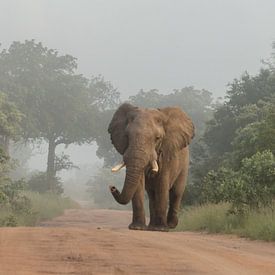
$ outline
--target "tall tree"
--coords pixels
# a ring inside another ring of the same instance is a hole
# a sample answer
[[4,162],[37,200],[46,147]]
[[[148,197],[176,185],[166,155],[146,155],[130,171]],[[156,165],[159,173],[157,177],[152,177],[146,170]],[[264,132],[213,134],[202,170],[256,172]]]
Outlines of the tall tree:
[[242,114],[245,107],[252,104],[258,105],[261,100],[268,101],[270,97],[275,96],[275,80],[274,73],[268,69],[262,69],[259,74],[253,77],[247,74],[243,75],[240,80],[234,80],[227,92],[226,100],[224,104],[215,110],[213,119],[208,122],[208,126],[204,136],[204,140],[212,154],[213,158],[220,162],[220,159],[224,157],[225,154],[232,151],[232,143],[238,128],[244,127],[248,122],[239,119]]
[[8,50],[3,50],[0,55],[0,86],[17,105],[24,115],[23,122],[23,135],[25,139],[34,141],[41,140],[45,140],[48,144],[48,149],[47,172],[48,182],[51,183],[56,173],[55,162],[56,157],[55,154],[56,147],[61,144],[68,145],[74,143],[80,144],[93,141],[100,126],[99,119],[99,110],[105,107],[105,101],[111,101],[115,99],[108,99],[113,95],[110,89],[110,84],[104,81],[103,77],[95,77],[89,80],[75,72],[77,68],[76,58],[69,55],[59,55],[57,51],[43,46],[43,45],[32,40],[23,43],[17,42],[12,43]]
[[[274,154],[275,146],[274,142],[275,124],[275,117],[274,113],[275,107],[275,82],[274,59],[274,52],[273,59],[268,63],[268,67],[260,70],[259,74],[252,76],[246,73],[239,79],[235,79],[229,86],[227,93],[225,102],[214,110],[213,118],[207,123],[207,127],[202,139],[202,159],[196,164],[194,174],[196,178],[195,183],[198,199],[202,190],[203,179],[210,170],[218,170],[221,168],[232,169],[237,171],[245,158],[250,158],[258,152],[270,151]],[[275,43],[272,48],[275,49]]]

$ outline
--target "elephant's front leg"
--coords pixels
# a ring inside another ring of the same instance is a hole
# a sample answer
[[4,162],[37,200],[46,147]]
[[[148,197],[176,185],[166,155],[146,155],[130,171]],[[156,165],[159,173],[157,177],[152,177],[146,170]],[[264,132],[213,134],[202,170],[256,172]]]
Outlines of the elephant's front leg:
[[156,186],[155,195],[155,210],[154,225],[152,229],[151,227],[152,230],[163,231],[168,231],[167,220],[167,210],[168,206],[169,190],[169,186],[167,182],[162,181]]
[[174,228],[176,227],[178,223],[178,219],[177,215],[180,207],[181,201],[185,187],[185,185],[187,177],[187,173],[186,171],[182,171],[182,172],[177,179],[174,185],[169,192],[169,209],[167,219],[167,221],[169,228]]
[[140,184],[140,186],[138,187],[136,192],[133,197],[132,201],[133,215],[132,222],[129,226],[129,229],[136,230],[145,230],[147,229],[146,224],[145,214],[144,207],[144,184]]

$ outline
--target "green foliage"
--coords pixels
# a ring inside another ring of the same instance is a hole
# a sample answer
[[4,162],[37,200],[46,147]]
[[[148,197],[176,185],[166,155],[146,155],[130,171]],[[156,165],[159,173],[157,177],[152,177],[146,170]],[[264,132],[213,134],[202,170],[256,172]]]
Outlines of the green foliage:
[[228,203],[221,203],[217,204],[206,204],[185,209],[180,216],[179,223],[176,231],[205,231],[211,233],[223,233],[236,234],[243,237],[247,237],[253,239],[259,239],[269,241],[275,241],[275,216],[271,209],[262,207],[256,211],[252,209],[247,212],[246,216],[241,215],[237,215],[230,213],[231,205]]
[[14,103],[8,101],[7,96],[3,93],[0,92],[0,136],[5,137],[14,138],[18,137],[20,129],[20,123],[23,117],[22,113],[18,110]]
[[89,80],[81,75],[76,74],[77,65],[76,58],[69,55],[61,55],[55,50],[43,46],[42,43],[37,43],[33,40],[27,40],[23,43],[17,42],[13,42],[8,50],[3,50],[0,54],[0,89],[2,88],[17,105],[24,114],[23,124],[25,138],[35,138],[49,139],[53,138],[57,144],[62,144],[81,143],[93,140],[95,136],[95,128],[98,118],[97,114],[99,109],[105,109],[110,106],[112,107],[119,98],[119,94],[110,82],[106,82],[102,76],[94,77]]
[[261,118],[259,109],[263,102],[269,102],[271,98],[275,95],[275,78],[272,72],[266,69],[260,71],[259,75],[252,77],[247,74],[243,75],[240,80],[236,80],[231,84],[227,93],[227,101],[221,106],[215,110],[213,119],[208,122],[208,126],[204,136],[204,141],[209,148],[210,155],[211,159],[214,158],[218,159],[216,166],[223,158],[225,153],[233,151],[232,144],[237,130],[247,126],[248,123],[252,123],[257,121]]
[[[45,95],[49,94],[52,96],[51,100],[55,99],[55,92],[66,85],[66,76],[71,75],[76,66],[76,59],[68,55],[59,57],[57,51],[46,48],[40,43],[35,44],[34,40],[23,43],[17,42],[13,42],[8,50],[3,50],[0,55],[0,80],[2,90],[8,94],[10,99],[17,104],[20,110],[25,116],[23,120],[24,132],[26,138],[33,137],[40,137],[42,132],[47,131],[45,123],[52,115],[49,109],[45,114],[45,109],[50,104],[45,99]],[[55,85],[60,82],[58,86]],[[54,101],[50,102],[54,104]]]
[[2,147],[0,145],[0,165],[1,163],[0,168],[1,166],[0,171],[0,173],[3,174],[3,170],[5,170],[4,168],[7,163],[9,159],[9,157]]
[[61,182],[60,178],[56,177],[54,177],[51,183],[53,186],[53,191],[51,186],[49,186],[47,175],[45,172],[39,172],[31,176],[31,178],[27,181],[26,185],[27,189],[32,191],[40,193],[44,193],[52,191],[56,194],[62,194],[63,192],[62,182]]
[[16,215],[20,216],[21,215],[28,215],[31,210],[31,202],[26,196],[21,193],[24,187],[24,183],[21,181],[12,182],[9,178],[2,178],[0,184],[0,226],[15,226],[17,223],[16,219]]
[[239,121],[246,121],[246,125],[243,127],[236,130],[235,136],[232,142],[232,151],[229,156],[232,167],[238,167],[240,164],[242,159],[246,157],[250,157],[257,152],[261,152],[265,150],[269,150],[275,154],[275,141],[274,137],[275,133],[275,98],[273,97],[268,99],[268,101],[259,101],[257,105],[247,105],[243,110],[239,116]]
[[[212,201],[219,201],[219,194],[221,195],[220,200],[225,200],[223,187],[232,186],[232,191],[236,192],[236,201],[240,201],[244,200],[244,206],[248,201],[247,196],[252,196],[255,203],[257,201],[251,193],[245,194],[248,190],[247,184],[249,175],[245,177],[241,174],[240,167],[244,165],[243,160],[251,157],[257,153],[261,153],[268,150],[275,155],[275,82],[274,65],[271,61],[268,68],[261,69],[258,75],[252,76],[246,73],[239,79],[235,79],[229,86],[225,102],[216,106],[213,116],[207,123],[206,131],[197,143],[192,149],[197,151],[191,155],[194,159],[195,165],[191,166],[191,175],[192,179],[189,197],[195,198],[191,203],[198,203],[205,201],[206,197],[215,197],[216,199],[211,198]],[[210,196],[211,191],[207,189],[207,185],[203,186],[205,175],[207,181],[211,181],[215,189]],[[245,189],[240,193],[241,185]],[[261,191],[259,190],[259,196],[261,196]],[[224,180],[228,183],[224,185]],[[265,203],[263,199],[261,203]]]
[[[7,94],[9,99],[16,103],[19,109],[24,115],[22,122],[22,136],[28,141],[32,140],[36,142],[39,140],[44,140],[49,143],[47,168],[48,180],[50,183],[54,178],[57,170],[60,169],[60,161],[55,164],[55,148],[60,144],[68,145],[74,143],[80,144],[94,141],[97,136],[97,132],[102,126],[100,123],[100,112],[114,106],[119,99],[119,94],[110,82],[106,82],[102,76],[93,77],[89,80],[82,75],[76,73],[77,65],[76,58],[69,55],[61,55],[55,50],[43,46],[42,43],[37,43],[33,40],[22,42],[13,42],[8,50],[3,50],[0,54],[0,88]],[[73,167],[71,165],[63,165],[61,169]]]
[[[208,173],[204,179],[203,190],[202,195],[203,193],[203,200],[207,202],[218,203],[223,201],[225,202],[230,201],[231,192],[232,192],[235,187],[240,187],[241,189],[242,183],[241,181],[240,181],[238,173],[234,172],[233,170],[222,167],[219,170],[215,171],[212,170],[208,172]],[[235,193],[231,195],[234,197]],[[229,189],[231,188],[232,190]]]
[[246,158],[242,161],[242,165],[240,171],[241,176],[246,184],[247,192],[247,205],[258,208],[262,205],[265,206],[272,206],[272,201],[275,197],[275,158],[273,154],[269,151],[265,151],[261,153],[259,152],[250,158]]
[[244,213],[253,208],[258,209],[262,207],[271,207],[273,206],[272,202],[275,197],[275,156],[269,151],[265,151],[261,153],[259,152],[249,158],[242,159],[240,170],[236,171],[222,167],[216,171],[210,171],[204,179],[203,191],[204,201],[215,203],[224,202],[228,202],[232,204],[232,211],[236,213]]

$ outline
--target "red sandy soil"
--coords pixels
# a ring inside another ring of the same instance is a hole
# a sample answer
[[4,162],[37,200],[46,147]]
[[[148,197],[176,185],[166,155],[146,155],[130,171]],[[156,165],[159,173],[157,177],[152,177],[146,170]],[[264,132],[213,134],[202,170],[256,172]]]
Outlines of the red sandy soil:
[[165,232],[133,231],[126,229],[131,219],[131,211],[78,209],[76,210],[68,210],[64,215],[49,222],[44,223],[39,227],[0,228],[0,274],[6,275],[13,274],[125,274],[232,274],[275,274],[275,244],[241,239],[234,236],[214,235],[186,232]]

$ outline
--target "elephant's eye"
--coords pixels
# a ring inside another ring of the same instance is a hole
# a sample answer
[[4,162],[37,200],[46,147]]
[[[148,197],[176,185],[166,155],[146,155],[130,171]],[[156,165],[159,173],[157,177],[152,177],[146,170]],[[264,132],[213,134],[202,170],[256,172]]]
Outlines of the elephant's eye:
[[156,136],[156,141],[159,141],[161,137],[160,136]]
[[161,122],[163,121],[159,118],[156,118],[156,122],[159,124],[163,123]]

